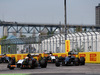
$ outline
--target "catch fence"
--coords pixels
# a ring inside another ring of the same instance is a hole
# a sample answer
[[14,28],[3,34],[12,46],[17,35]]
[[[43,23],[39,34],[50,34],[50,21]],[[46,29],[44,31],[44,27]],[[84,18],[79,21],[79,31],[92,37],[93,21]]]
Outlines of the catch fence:
[[[6,53],[9,54],[13,54],[28,53],[41,53],[46,52],[44,53],[49,53],[50,51],[54,53],[65,53],[65,33],[58,33],[60,34],[46,35],[41,35],[37,37],[32,37],[18,38],[12,39],[2,40],[0,43],[2,47],[1,52],[2,54]],[[80,52],[99,52],[100,50],[100,32],[98,31],[99,32],[95,31],[87,31],[89,32],[85,32],[69,33],[68,31],[66,38],[67,36],[67,40],[70,40],[70,49],[71,51]]]

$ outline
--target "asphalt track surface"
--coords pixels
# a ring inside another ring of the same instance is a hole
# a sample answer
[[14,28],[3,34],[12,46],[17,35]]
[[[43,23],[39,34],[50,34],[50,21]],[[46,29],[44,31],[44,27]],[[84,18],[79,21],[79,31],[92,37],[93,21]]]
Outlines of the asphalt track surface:
[[4,75],[7,74],[5,75],[11,74],[12,75],[16,74],[21,75],[27,74],[28,75],[100,75],[100,64],[87,64],[83,66],[64,66],[56,67],[55,64],[48,64],[47,68],[40,68],[40,67],[33,69],[23,69],[15,68],[14,70],[10,70],[7,68],[7,64],[0,64],[0,75]]

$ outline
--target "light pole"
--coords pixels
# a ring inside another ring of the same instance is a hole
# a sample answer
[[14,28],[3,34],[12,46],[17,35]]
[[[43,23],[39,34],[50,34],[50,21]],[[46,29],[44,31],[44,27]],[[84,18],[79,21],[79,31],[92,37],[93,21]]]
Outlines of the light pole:
[[67,40],[67,29],[66,31],[67,27],[67,22],[66,11],[66,0],[64,0],[64,16],[65,28],[65,40]]
[[66,0],[64,0],[64,16],[65,20],[64,18],[65,22],[64,20],[66,26],[67,22],[66,21]]

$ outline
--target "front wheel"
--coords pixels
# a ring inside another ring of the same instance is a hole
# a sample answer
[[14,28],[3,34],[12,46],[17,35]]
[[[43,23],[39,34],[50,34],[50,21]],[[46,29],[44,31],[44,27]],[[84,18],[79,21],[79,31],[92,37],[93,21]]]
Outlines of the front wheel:
[[60,65],[59,59],[56,59],[55,64],[55,66],[59,67]]
[[46,68],[47,66],[47,61],[44,59],[43,58],[40,62],[41,69],[42,68]]
[[8,64],[7,68],[10,68],[8,69],[13,70],[14,68],[15,67],[10,67],[12,66]]
[[14,70],[14,67],[11,67],[8,69],[13,70]]

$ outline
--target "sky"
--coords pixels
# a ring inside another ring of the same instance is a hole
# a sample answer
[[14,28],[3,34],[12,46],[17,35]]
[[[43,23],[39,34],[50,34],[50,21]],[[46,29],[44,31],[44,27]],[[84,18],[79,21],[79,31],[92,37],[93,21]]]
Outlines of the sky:
[[[4,21],[8,21],[15,22],[15,21],[21,23],[34,23],[38,24],[36,23],[43,24],[60,24],[58,23],[64,24],[64,0],[0,0],[0,20]],[[67,8],[67,24],[71,24],[78,25],[76,24],[83,25],[95,25],[95,6],[97,6],[100,2],[100,0],[66,0]],[[0,27],[0,36],[2,36],[2,27]]]

